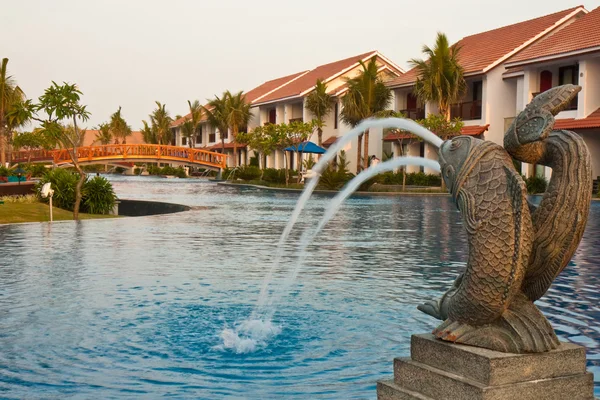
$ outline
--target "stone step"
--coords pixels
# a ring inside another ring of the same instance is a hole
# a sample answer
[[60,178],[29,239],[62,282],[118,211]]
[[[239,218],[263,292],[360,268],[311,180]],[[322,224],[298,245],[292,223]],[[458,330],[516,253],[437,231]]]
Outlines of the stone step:
[[526,382],[506,384],[495,386],[487,386],[474,380],[432,367],[409,359],[395,359],[394,366],[394,383],[403,390],[418,393],[433,400],[459,399],[464,400],[504,400],[508,399],[531,400],[593,400],[593,377],[592,373],[586,373],[543,379],[538,379]]
[[492,386],[558,377],[569,375],[584,374],[586,370],[586,355],[583,347],[568,343],[563,343],[555,350],[546,353],[528,354],[515,354],[503,353],[480,348],[441,341],[430,334],[412,335],[411,342],[411,357],[414,361],[479,382],[485,386]]
[[388,380],[386,381],[381,381],[377,382],[377,400],[432,400],[432,399],[421,394],[404,389],[399,386],[395,384],[393,380]]

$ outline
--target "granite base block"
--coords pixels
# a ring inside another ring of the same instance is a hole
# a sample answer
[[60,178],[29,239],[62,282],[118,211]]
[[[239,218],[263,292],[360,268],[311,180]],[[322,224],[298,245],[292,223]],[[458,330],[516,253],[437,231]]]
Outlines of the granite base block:
[[475,400],[566,400],[593,400],[593,375],[586,371],[585,348],[573,344],[562,343],[560,347],[550,352],[535,354],[507,354],[468,346],[453,344],[436,339],[433,335],[413,335],[411,342],[411,358],[399,358],[394,360],[394,381],[380,381],[377,386],[378,400],[444,400],[448,399]]

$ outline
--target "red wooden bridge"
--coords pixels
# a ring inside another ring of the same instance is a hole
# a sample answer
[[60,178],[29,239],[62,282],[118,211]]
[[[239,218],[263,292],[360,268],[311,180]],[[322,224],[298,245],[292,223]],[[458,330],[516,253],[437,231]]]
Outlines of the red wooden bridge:
[[[78,147],[77,152],[79,164],[104,164],[130,162],[150,162],[173,163],[183,165],[195,165],[213,169],[222,169],[226,167],[226,155],[201,149],[173,146],[149,144],[116,144],[109,145]],[[11,163],[30,163],[51,162],[58,166],[72,163],[69,153],[71,149],[62,149],[58,150],[37,150],[12,152]]]

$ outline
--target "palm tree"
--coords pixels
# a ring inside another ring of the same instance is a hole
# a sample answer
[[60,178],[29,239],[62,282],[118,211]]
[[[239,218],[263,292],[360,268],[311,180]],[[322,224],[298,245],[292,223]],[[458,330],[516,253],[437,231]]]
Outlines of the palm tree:
[[169,113],[166,109],[166,105],[159,103],[161,102],[156,101],[157,108],[153,112],[150,116],[151,121],[153,129],[155,133],[158,144],[168,145],[171,141],[171,131],[170,127],[172,120]]
[[95,142],[99,142],[103,145],[107,145],[111,143],[112,137],[110,126],[108,123],[100,123],[97,128],[98,132],[95,137]]
[[313,114],[316,127],[317,127],[318,139],[318,145],[322,147],[322,139],[323,127],[325,127],[324,120],[331,110],[333,97],[327,93],[327,86],[320,78],[316,82],[315,89],[307,97],[305,103],[305,107]]
[[193,123],[190,119],[181,125],[181,128],[182,136],[188,139],[188,144],[190,148],[194,148],[193,141],[195,131],[193,127]]
[[214,99],[208,101],[208,107],[201,107],[210,125],[219,130],[221,138],[222,154],[225,154],[225,142],[224,144],[225,135],[228,131],[229,126],[227,116],[227,92],[224,92],[221,98],[215,95]]
[[[360,63],[363,69],[356,78],[347,78],[346,82],[348,90],[342,99],[343,110],[340,115],[342,120],[353,127],[359,124],[362,120],[376,115],[386,110],[390,102],[392,94],[378,74],[378,68],[375,57],[366,64],[361,61]],[[365,155],[364,161],[361,153],[363,133],[358,137],[357,156],[357,174],[361,169],[361,163],[364,169],[368,167],[368,155],[369,129],[364,132],[365,141],[364,150]]]
[[156,132],[151,125],[149,125],[147,121],[143,120],[142,123],[143,123],[143,127],[141,130],[144,142],[150,144],[158,144],[158,141],[156,136]]
[[7,75],[7,70],[8,58],[3,58],[0,70],[0,165],[4,166],[6,162],[6,146],[9,135],[12,135],[11,131],[17,126],[22,124],[27,121],[17,118],[10,118],[11,113],[17,104],[25,102],[25,97],[24,93],[15,83],[12,76]]
[[414,59],[410,60],[411,65],[417,70],[418,76],[414,89],[414,93],[423,103],[428,102],[436,102],[439,108],[439,112],[448,122],[450,119],[450,105],[460,100],[466,91],[466,83],[464,77],[464,70],[459,61],[460,47],[456,46],[449,46],[448,40],[445,34],[438,33],[434,47],[423,46],[422,52],[428,56],[428,60]]
[[234,167],[237,167],[238,160],[237,155],[237,135],[240,129],[240,128],[245,130],[251,117],[251,112],[250,110],[251,104],[245,100],[246,98],[242,91],[232,95],[228,90],[226,93],[226,116],[227,122],[232,134],[234,147],[233,151],[234,163]]
[[118,139],[121,138],[122,140],[122,144],[126,144],[126,138],[132,134],[131,126],[129,126],[121,115],[121,106],[117,111],[111,115],[109,124],[110,128],[111,135],[115,138],[115,144],[118,144]]
[[[191,103],[188,99],[188,105],[190,113],[190,117],[189,121],[187,121],[191,123],[191,130],[192,132],[189,138],[190,147],[194,147],[195,143],[195,134],[201,122],[203,109],[198,99]],[[190,128],[185,128],[188,129]]]

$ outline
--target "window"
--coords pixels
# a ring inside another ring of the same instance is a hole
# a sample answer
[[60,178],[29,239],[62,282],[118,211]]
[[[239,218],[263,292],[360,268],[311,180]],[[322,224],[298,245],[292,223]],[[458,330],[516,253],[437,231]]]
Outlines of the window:
[[338,129],[339,110],[339,103],[340,102],[336,101],[334,107],[334,129]]
[[216,134],[215,132],[211,132],[209,135],[209,140],[208,138],[209,143],[212,143],[216,141]]
[[[559,85],[572,84],[577,85],[579,82],[579,68],[578,64],[574,65],[559,68]],[[565,110],[577,110],[578,96],[576,96],[572,101],[570,105]]]
[[187,139],[186,137],[182,137],[182,146],[186,146],[187,144]]
[[552,88],[552,72],[547,70],[545,70],[540,73],[540,92],[544,92]]
[[269,110],[269,117],[268,122],[272,124],[274,124],[276,123],[276,119],[277,115],[276,109],[273,109]]

